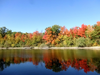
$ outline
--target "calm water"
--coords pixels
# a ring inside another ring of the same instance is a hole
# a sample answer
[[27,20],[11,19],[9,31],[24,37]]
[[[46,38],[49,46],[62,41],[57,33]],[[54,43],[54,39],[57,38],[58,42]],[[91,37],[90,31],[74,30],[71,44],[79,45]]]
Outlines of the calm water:
[[81,75],[100,75],[100,51],[98,50],[0,50],[0,75],[5,75],[3,74],[12,75],[74,75],[72,74]]

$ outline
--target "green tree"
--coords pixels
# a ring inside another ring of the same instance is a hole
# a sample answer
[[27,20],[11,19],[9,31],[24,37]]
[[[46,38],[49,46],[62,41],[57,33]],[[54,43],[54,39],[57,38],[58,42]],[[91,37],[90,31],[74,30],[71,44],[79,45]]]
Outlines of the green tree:
[[57,25],[53,25],[52,27],[52,31],[56,33],[57,36],[59,32],[60,34],[60,30],[61,26]]
[[79,47],[85,47],[86,45],[86,41],[84,37],[81,37],[76,40],[76,45]]
[[91,34],[92,39],[100,39],[100,26],[94,25],[94,30]]
[[1,27],[0,29],[0,33],[2,36],[3,37],[7,34],[11,35],[12,33],[13,32],[5,27]]

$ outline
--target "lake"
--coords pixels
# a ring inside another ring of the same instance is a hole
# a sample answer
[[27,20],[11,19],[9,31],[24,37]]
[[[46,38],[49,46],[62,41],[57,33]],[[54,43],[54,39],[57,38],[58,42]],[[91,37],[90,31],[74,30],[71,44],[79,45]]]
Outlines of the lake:
[[76,75],[74,74],[79,75],[100,75],[100,51],[98,50],[0,50],[0,75]]

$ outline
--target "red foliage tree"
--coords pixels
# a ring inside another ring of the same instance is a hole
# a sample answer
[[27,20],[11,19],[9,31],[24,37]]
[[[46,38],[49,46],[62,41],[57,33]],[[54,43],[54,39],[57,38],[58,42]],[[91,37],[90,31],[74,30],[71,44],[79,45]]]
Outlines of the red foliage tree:
[[78,27],[74,27],[73,29],[73,33],[74,35],[72,36],[76,38],[78,34]]
[[43,38],[46,42],[46,44],[50,43],[51,44],[55,44],[55,41],[56,37],[55,32],[52,32],[52,30],[49,26],[49,28],[47,28],[43,37]]
[[85,32],[87,28],[87,25],[82,24],[82,25],[83,26],[79,27],[78,32],[78,36],[81,37],[86,37]]
[[97,24],[97,26],[100,26],[100,21],[98,21]]

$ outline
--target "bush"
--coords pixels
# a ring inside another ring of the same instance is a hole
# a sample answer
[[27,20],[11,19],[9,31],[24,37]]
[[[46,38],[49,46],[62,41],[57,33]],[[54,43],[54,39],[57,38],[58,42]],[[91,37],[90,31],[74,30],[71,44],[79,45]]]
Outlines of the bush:
[[97,46],[98,45],[96,41],[93,43],[93,46]]
[[97,39],[96,41],[100,46],[100,39]]
[[63,41],[63,46],[66,47],[67,45],[66,40]]
[[0,47],[4,47],[4,44],[6,42],[2,39],[0,39]]
[[41,43],[38,43],[38,47],[40,47]]
[[84,37],[81,37],[77,39],[76,42],[76,46],[81,47],[85,47],[86,45],[86,41]]
[[100,46],[100,40],[98,39],[94,40],[93,41],[93,46]]
[[11,44],[12,47],[15,47],[15,44]]
[[18,46],[23,47],[25,46],[25,42],[21,41],[20,41]]
[[64,47],[69,47],[75,45],[74,40],[68,39],[70,40],[65,40],[62,42]]
[[64,47],[63,43],[58,44],[61,46],[59,47]]
[[49,47],[45,44],[43,43],[39,46],[42,47]]
[[5,46],[0,44],[0,47],[4,48],[3,47]]
[[15,44],[15,47],[21,47],[21,45],[19,44]]
[[8,47],[7,48],[11,46],[11,44],[7,41],[5,41],[4,46],[4,47]]
[[75,44],[76,39],[73,39],[72,36],[69,37],[65,35],[63,38],[63,42],[62,42],[64,47],[68,47],[76,45]]
[[86,44],[87,47],[92,46],[92,42],[89,38],[85,38]]
[[30,41],[27,41],[25,45],[26,47],[30,47],[31,45]]

